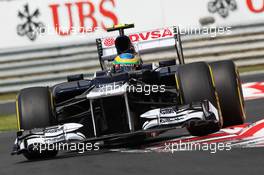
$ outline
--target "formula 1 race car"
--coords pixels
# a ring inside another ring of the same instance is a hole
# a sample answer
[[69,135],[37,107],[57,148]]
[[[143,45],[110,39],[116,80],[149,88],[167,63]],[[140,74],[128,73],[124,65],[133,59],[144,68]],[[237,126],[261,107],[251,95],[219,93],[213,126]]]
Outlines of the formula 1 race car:
[[[162,38],[153,38],[149,41],[133,41],[130,36],[124,34],[124,29],[133,28],[133,24],[119,25],[108,28],[109,32],[119,30],[119,35],[115,38],[102,38],[96,40],[98,50],[99,60],[102,70],[95,72],[93,79],[84,79],[83,75],[68,76],[68,81],[51,87],[34,87],[21,90],[18,94],[16,104],[18,125],[19,129],[12,154],[22,154],[29,159],[52,157],[56,155],[58,150],[47,150],[40,152],[34,149],[46,144],[69,143],[98,143],[102,145],[120,145],[143,140],[152,135],[179,128],[185,127],[191,135],[202,136],[219,131],[221,128],[241,124],[245,121],[244,103],[239,75],[234,63],[230,61],[222,61],[209,63],[200,62],[185,64],[181,40],[178,27],[166,28],[172,35]],[[144,63],[140,54],[160,47],[173,47],[177,51],[174,59],[159,62],[158,64]]]

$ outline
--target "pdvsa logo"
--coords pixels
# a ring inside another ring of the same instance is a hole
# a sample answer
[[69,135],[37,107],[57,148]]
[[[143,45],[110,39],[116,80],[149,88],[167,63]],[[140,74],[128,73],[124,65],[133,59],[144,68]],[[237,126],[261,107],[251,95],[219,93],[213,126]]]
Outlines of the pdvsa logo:
[[[172,29],[168,28],[164,28],[164,29],[149,31],[140,33],[130,34],[129,37],[132,43],[135,43],[145,41],[149,41],[164,38],[168,38],[173,36],[174,35]],[[105,47],[109,47],[114,46],[115,42],[115,39],[112,37],[108,37],[110,38],[105,38],[103,41],[103,43]]]
[[163,38],[171,37],[173,36],[173,32],[172,30],[168,28],[165,28],[163,29],[151,31],[135,34],[133,34],[129,35],[131,41],[134,42],[147,41]]

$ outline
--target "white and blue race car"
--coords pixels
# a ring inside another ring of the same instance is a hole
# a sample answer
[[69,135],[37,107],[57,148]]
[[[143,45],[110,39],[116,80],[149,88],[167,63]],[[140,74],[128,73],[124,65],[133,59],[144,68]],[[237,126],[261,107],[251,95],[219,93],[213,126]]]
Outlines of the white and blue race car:
[[[23,89],[18,93],[16,105],[19,129],[12,154],[22,154],[29,159],[36,159],[56,156],[58,149],[40,151],[36,149],[48,144],[54,145],[61,143],[100,143],[100,146],[125,145],[138,143],[152,135],[174,129],[186,127],[191,135],[201,136],[216,132],[225,127],[241,124],[245,121],[244,102],[239,75],[235,65],[232,61],[224,61],[208,63],[200,62],[185,64],[181,40],[178,27],[166,28],[172,35],[165,38],[158,38],[143,42],[132,41],[130,36],[124,34],[124,29],[135,27],[131,24],[112,26],[108,31],[119,30],[119,35],[115,38],[104,38],[96,40],[98,51],[99,60],[102,70],[95,73],[93,79],[84,79],[83,75],[68,76],[68,81],[51,87],[35,87]],[[176,52],[175,58],[167,61],[161,61],[157,64],[145,64],[140,54],[161,48],[175,48]]]

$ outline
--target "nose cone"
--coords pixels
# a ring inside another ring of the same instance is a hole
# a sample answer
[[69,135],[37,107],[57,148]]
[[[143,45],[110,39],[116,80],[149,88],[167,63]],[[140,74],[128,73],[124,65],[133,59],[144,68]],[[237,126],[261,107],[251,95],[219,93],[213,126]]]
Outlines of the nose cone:
[[155,109],[153,110],[148,111],[145,113],[141,114],[141,116],[139,117],[144,118],[153,119],[158,117],[160,114],[160,109]]
[[75,131],[84,126],[82,124],[74,123],[68,123],[63,125],[64,127],[64,131],[67,132]]

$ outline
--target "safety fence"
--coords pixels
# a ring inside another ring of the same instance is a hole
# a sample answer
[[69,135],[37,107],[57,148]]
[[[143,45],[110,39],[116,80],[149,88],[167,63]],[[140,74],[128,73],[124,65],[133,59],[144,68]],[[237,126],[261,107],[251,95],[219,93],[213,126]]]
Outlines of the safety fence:
[[[12,50],[0,50],[0,93],[14,92],[26,87],[37,86],[50,86],[66,80],[67,75],[83,73],[87,76],[91,76],[94,71],[100,69],[99,64],[97,51],[95,43],[80,43],[68,44],[57,46],[59,45],[50,45],[46,47],[23,48]],[[230,59],[235,61],[238,66],[249,66],[253,65],[264,64],[264,23],[256,23],[237,26],[233,26],[229,35],[218,35],[214,37],[207,35],[182,35],[184,55],[187,63],[197,61],[213,61]],[[170,48],[165,48],[161,50],[152,49],[141,54],[143,61],[148,62],[155,62],[159,60],[164,60],[174,58],[176,57],[175,49]]]

